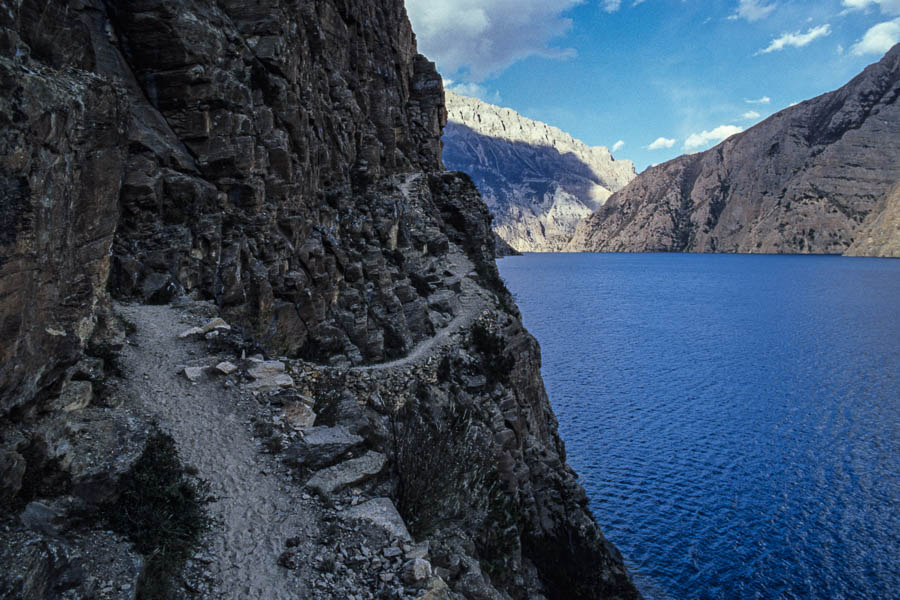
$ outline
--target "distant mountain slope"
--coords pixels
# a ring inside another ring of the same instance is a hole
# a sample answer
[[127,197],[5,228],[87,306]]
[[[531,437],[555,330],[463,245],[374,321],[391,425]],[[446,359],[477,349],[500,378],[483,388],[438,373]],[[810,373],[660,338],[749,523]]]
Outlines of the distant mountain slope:
[[883,208],[872,213],[859,232],[853,244],[845,254],[852,256],[876,256],[900,258],[900,180],[886,197]]
[[494,217],[494,231],[515,249],[521,251],[558,251],[564,246],[580,221],[602,205],[612,193],[624,187],[635,175],[632,161],[615,161],[606,147],[590,147],[557,128],[525,118],[512,110],[498,107],[447,91],[446,98],[449,121],[445,129],[443,159],[447,168],[465,172],[473,178]]
[[843,253],[852,245],[868,216],[883,209],[887,193],[900,178],[900,51],[900,44],[842,88],[781,111],[746,132],[734,136],[705,152],[681,157],[645,171],[581,224],[566,249],[573,251],[670,251],[771,253]]

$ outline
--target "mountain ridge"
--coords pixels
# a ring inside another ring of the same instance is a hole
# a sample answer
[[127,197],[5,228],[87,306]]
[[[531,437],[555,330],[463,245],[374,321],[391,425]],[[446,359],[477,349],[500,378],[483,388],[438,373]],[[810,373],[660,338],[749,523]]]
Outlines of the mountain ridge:
[[615,160],[608,149],[602,146],[592,147],[556,127],[524,117],[511,109],[447,92],[448,123],[445,128],[443,159],[448,168],[465,172],[473,178],[494,218],[493,228],[498,235],[518,251],[559,251],[573,233],[578,222],[603,204],[611,194],[624,186],[635,176],[633,162],[625,160]]
[[893,47],[880,62],[871,65],[842,88],[784,109],[744,132],[735,135],[704,152],[683,156],[646,170],[578,226],[566,249],[570,251],[642,252],[651,251],[798,253],[843,253],[851,246],[864,221],[881,208],[883,199],[900,176],[900,149],[889,141],[900,137],[900,109],[896,101],[900,91],[900,46]]

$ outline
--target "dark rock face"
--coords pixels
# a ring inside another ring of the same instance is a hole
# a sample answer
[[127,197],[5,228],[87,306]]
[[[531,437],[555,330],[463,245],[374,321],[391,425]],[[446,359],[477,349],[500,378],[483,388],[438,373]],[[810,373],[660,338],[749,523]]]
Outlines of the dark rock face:
[[[71,330],[93,311],[107,279],[110,235],[116,232],[109,280],[114,295],[161,303],[184,291],[213,299],[271,350],[325,359],[337,355],[352,362],[375,361],[398,355],[430,333],[425,319],[407,321],[407,315],[421,313],[421,299],[404,295],[409,283],[396,259],[396,247],[421,249],[441,233],[395,195],[379,194],[379,182],[398,173],[440,170],[440,132],[445,119],[441,83],[432,65],[416,53],[412,33],[401,3],[309,3],[296,8],[279,3],[138,2],[105,4],[97,0],[64,10],[52,2],[4,3],[4,89],[25,91],[4,96],[4,162],[0,179],[4,213],[3,258],[4,339],[16,341],[4,347],[2,389],[13,394],[21,384],[31,396],[44,385],[41,381],[12,382],[20,371],[52,381],[59,369],[28,362],[29,351],[48,355],[60,364],[73,362],[91,329]],[[68,68],[91,70],[39,89],[40,77],[25,75],[35,65],[48,69],[48,78]],[[43,291],[18,252],[69,265],[47,266]],[[70,197],[71,206],[54,206],[55,215],[36,213],[36,198]],[[59,162],[45,150],[33,158],[21,153],[58,142]],[[58,311],[65,297],[71,313],[44,319],[48,304]],[[30,297],[37,317],[12,309]],[[53,42],[60,30],[79,42],[70,47]],[[71,281],[81,296],[57,286],[56,281]],[[20,335],[21,328],[45,321],[47,325]],[[62,235],[57,224],[71,225],[73,235]],[[57,113],[68,105],[81,106],[80,112]],[[30,240],[51,240],[52,246],[36,246]]]
[[0,56],[0,211],[0,410],[0,414],[54,385],[64,370],[77,361],[96,325],[99,307],[104,303],[110,251],[118,217],[117,199],[123,174],[125,103],[112,84],[89,73],[74,71],[62,72],[33,63],[25,63]]
[[507,256],[514,256],[522,254],[513,248],[495,232],[494,235],[496,251],[496,257],[499,258]]
[[[116,343],[107,296],[164,304],[179,296],[211,301],[255,348],[346,374],[349,367],[412,356],[426,367],[383,388],[384,379],[366,375],[356,390],[364,403],[378,387],[384,414],[404,410],[411,425],[429,426],[460,405],[471,411],[478,444],[450,429],[446,438],[424,439],[419,452],[439,452],[445,444],[482,450],[500,462],[472,471],[480,485],[444,491],[488,510],[473,517],[448,512],[441,531],[453,553],[454,593],[471,598],[638,598],[619,556],[603,539],[587,508],[585,495],[570,467],[540,378],[538,345],[527,333],[493,263],[495,247],[489,212],[468,176],[442,170],[440,135],[446,119],[441,82],[432,64],[416,53],[414,38],[400,0],[225,1],[0,0],[0,149],[0,455],[9,464],[0,471],[0,496],[17,503],[72,497],[89,505],[110,501],[143,442],[124,433],[145,429],[114,401],[104,399],[103,371],[114,369]],[[73,445],[80,412],[90,413],[92,439],[112,440],[109,447]],[[401,456],[387,445],[380,454],[387,488]],[[380,416],[349,430],[354,434],[371,429],[383,440]],[[358,451],[354,444],[327,449],[337,457]],[[334,457],[316,456],[312,462],[326,464]]]
[[[165,125],[151,141],[139,123],[134,129],[121,201],[123,216],[114,248],[113,293],[163,302],[182,290],[215,299],[231,319],[253,333],[272,351],[321,358],[340,355],[354,362],[375,361],[401,354],[428,332],[423,323],[408,323],[405,314],[417,311],[397,298],[396,288],[407,284],[402,268],[381,250],[413,245],[416,236],[428,236],[400,199],[379,193],[378,182],[398,173],[440,169],[438,136],[444,120],[440,81],[431,64],[415,53],[411,32],[401,5],[308,3],[296,9],[279,2],[188,3],[173,12],[165,2],[138,2],[117,6],[110,16],[135,79]],[[389,307],[382,315],[372,305]]]
[[567,249],[574,251],[674,251],[764,253],[844,253],[857,237],[861,226],[900,177],[900,147],[894,142],[900,135],[900,47],[896,46],[878,63],[871,66],[843,88],[784,110],[746,132],[734,136],[706,152],[685,156],[647,170],[581,224]]

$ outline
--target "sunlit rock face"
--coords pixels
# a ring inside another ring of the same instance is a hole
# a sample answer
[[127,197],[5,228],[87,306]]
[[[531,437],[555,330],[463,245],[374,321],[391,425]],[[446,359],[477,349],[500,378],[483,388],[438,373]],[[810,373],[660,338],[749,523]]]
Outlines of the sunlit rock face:
[[[858,237],[878,237],[861,233],[864,224],[892,206],[885,199],[900,177],[900,104],[900,46],[895,46],[880,62],[872,65],[842,88],[781,111],[747,131],[730,138],[706,152],[684,156],[645,171],[579,226],[567,248],[572,251],[657,251],[843,254]],[[878,254],[883,244],[857,246],[855,251]]]
[[900,182],[888,193],[880,207],[873,211],[856,236],[854,243],[845,254],[851,256],[874,256],[900,258]]
[[473,178],[494,218],[493,230],[515,250],[541,252],[560,251],[573,233],[578,222],[600,207],[608,198],[635,177],[632,161],[616,161],[606,147],[590,147],[559,129],[524,117],[512,110],[495,106],[447,91],[448,122],[444,135],[444,161],[447,168],[463,171]]

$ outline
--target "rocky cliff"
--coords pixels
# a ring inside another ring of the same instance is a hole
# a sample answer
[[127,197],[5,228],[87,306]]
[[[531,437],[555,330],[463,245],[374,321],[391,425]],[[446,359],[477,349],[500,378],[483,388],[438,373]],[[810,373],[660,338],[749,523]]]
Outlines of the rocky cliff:
[[448,123],[445,129],[443,158],[447,167],[469,174],[474,180],[494,218],[493,227],[499,236],[516,250],[534,252],[559,251],[573,234],[578,223],[603,205],[612,193],[618,191],[635,177],[632,161],[616,161],[607,148],[589,146],[557,128],[525,118],[510,109],[502,108],[474,99],[447,92]]
[[880,207],[874,210],[857,234],[853,244],[844,254],[850,256],[874,256],[900,258],[900,183],[899,181],[884,199]]
[[[440,138],[446,115],[440,77],[417,49],[401,0],[130,1],[0,0],[0,228],[0,538],[0,596],[25,598],[154,597],[637,598],[620,556],[602,536],[570,467],[539,375],[540,353],[497,275],[489,213],[468,177],[443,170]],[[202,532],[204,510],[214,518]]]
[[573,251],[670,251],[765,253],[844,253],[861,234],[864,222],[884,206],[883,200],[900,175],[900,147],[895,141],[900,134],[900,46],[895,46],[885,57],[838,90],[781,111],[747,131],[730,138],[706,152],[681,157],[647,170],[581,224],[567,249]]

